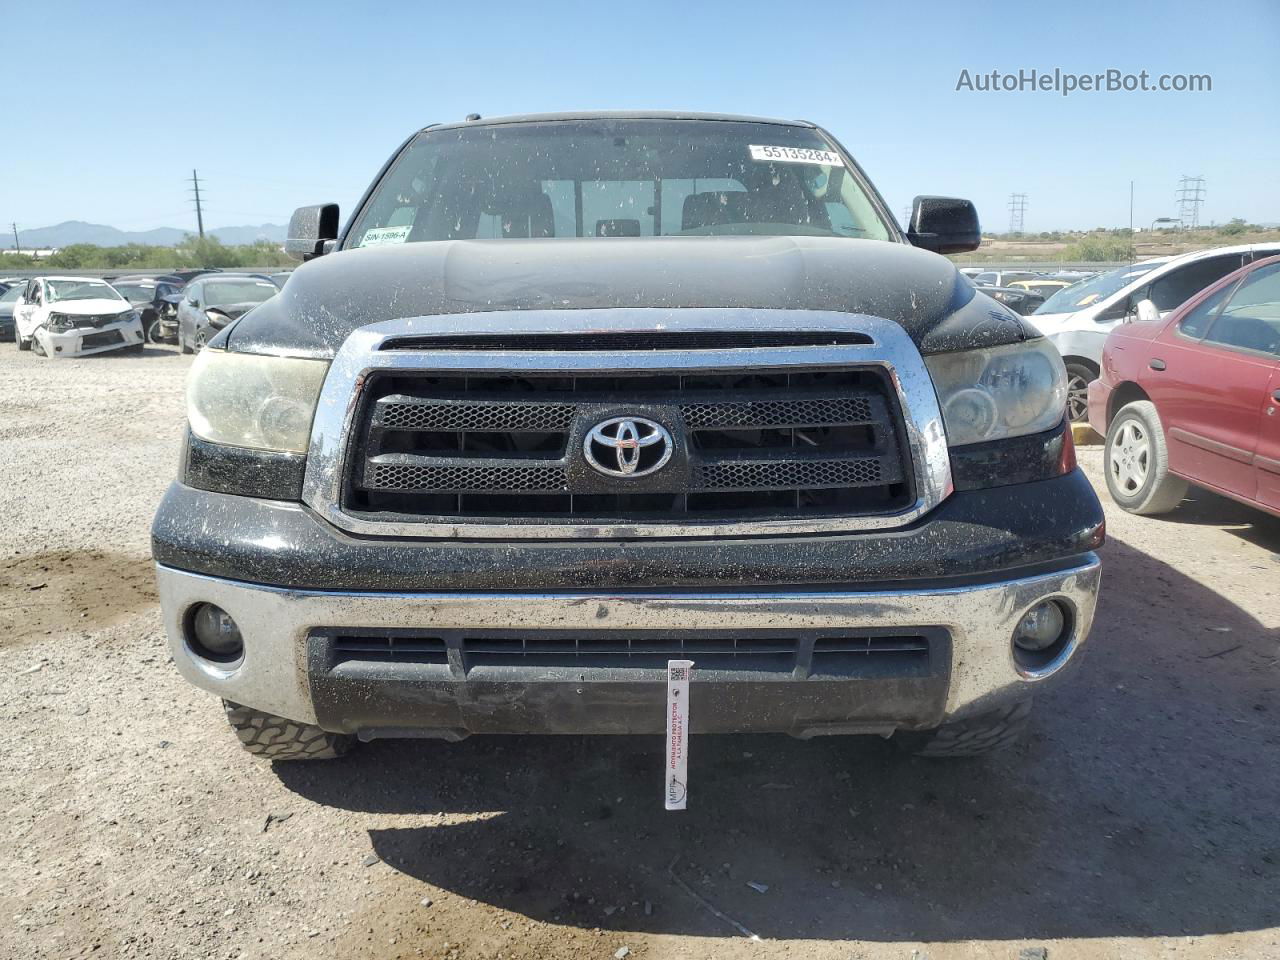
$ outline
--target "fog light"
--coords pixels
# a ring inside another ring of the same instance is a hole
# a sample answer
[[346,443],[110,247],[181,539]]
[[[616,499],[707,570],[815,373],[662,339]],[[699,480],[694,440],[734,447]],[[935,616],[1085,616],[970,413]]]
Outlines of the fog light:
[[1052,600],[1044,600],[1032,607],[1023,617],[1015,630],[1013,640],[1016,646],[1026,651],[1037,652],[1045,650],[1052,646],[1062,638],[1066,624],[1066,617],[1060,604]]
[[194,636],[196,652],[209,659],[221,662],[229,662],[239,658],[243,651],[243,642],[239,628],[231,616],[215,604],[203,603],[195,608],[191,621],[191,631]]

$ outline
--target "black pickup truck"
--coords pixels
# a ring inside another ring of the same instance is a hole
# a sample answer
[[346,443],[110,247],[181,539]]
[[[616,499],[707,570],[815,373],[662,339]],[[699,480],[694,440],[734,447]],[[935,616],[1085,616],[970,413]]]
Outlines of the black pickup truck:
[[670,113],[596,113],[512,117],[428,126],[401,145],[341,229],[335,204],[299,209],[287,245],[304,261],[275,297],[226,327],[195,360],[188,389],[189,432],[179,472],[153,523],[153,548],[171,654],[184,677],[220,697],[243,745],[268,759],[336,757],[358,739],[506,733],[662,733],[668,662],[691,659],[690,731],[882,735],[925,755],[971,754],[1008,743],[1026,720],[1034,690],[1061,677],[1089,634],[1099,581],[1100,503],[1074,461],[1062,360],[1028,322],[976,290],[942,254],[974,249],[980,230],[968,201],[918,196],[905,234],[850,154],[824,130],[806,122]]

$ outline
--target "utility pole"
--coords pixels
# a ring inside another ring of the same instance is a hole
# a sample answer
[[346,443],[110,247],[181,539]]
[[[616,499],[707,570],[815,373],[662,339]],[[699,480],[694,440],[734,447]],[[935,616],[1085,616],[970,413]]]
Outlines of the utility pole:
[[1010,195],[1009,205],[1010,217],[1009,233],[1022,233],[1024,229],[1025,215],[1027,204],[1027,195],[1022,193],[1015,193]]
[[18,237],[18,230],[15,222],[11,222],[14,240],[14,249],[16,253],[21,253],[20,243]]
[[1184,229],[1197,229],[1199,225],[1199,209],[1206,193],[1205,180],[1203,176],[1192,177],[1184,175],[1180,180],[1176,196],[1179,207],[1179,218]]
[[199,238],[203,240],[204,234],[201,197],[200,192],[200,181],[197,175],[197,171],[193,169],[191,179],[193,186],[194,201],[197,219],[198,233]]

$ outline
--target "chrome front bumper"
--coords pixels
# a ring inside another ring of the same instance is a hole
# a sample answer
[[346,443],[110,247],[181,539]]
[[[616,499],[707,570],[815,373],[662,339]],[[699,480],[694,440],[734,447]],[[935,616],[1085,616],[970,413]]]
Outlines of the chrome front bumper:
[[[340,628],[625,630],[846,629],[942,628],[950,634],[950,674],[946,687],[944,717],[951,720],[1028,696],[1034,687],[1058,676],[1079,650],[1091,627],[1100,577],[1098,557],[1090,553],[1070,569],[1007,580],[952,587],[865,591],[762,591],[611,593],[606,592],[522,593],[396,593],[293,590],[249,584],[157,566],[160,597],[171,653],[180,672],[192,683],[224,698],[299,721],[318,721],[308,663],[308,637],[314,630]],[[1011,638],[1017,622],[1033,604],[1050,597],[1062,600],[1073,613],[1071,634],[1059,656],[1035,672],[1020,669],[1013,656]],[[217,603],[238,622],[245,642],[245,656],[235,665],[217,665],[194,654],[186,639],[186,623],[192,604]],[[822,695],[807,680],[784,678],[784,684],[800,700]],[[831,730],[806,727],[784,731],[804,735],[838,730],[839,716],[824,718]],[[461,675],[449,689],[466,702],[467,676]],[[884,716],[877,729],[892,730],[895,717]],[[614,674],[609,683],[626,683],[626,677]],[[529,683],[541,680],[530,667]]]

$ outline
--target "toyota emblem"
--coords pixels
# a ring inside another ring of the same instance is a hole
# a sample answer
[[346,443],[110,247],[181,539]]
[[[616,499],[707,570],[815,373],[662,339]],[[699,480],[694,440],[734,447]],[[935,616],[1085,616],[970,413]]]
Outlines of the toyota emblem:
[[654,473],[668,463],[674,452],[674,443],[670,432],[659,423],[642,417],[622,416],[602,421],[589,430],[584,441],[583,450],[587,462],[600,473],[614,478],[634,478]]

